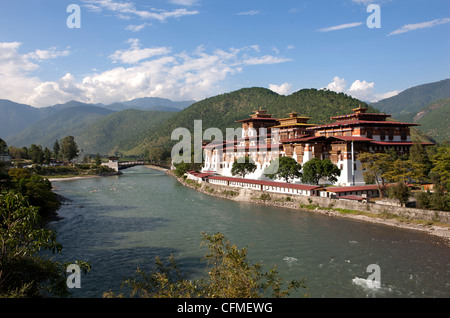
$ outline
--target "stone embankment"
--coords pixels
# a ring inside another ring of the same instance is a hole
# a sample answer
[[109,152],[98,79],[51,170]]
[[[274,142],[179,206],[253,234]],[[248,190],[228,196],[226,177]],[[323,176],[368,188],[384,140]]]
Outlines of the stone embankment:
[[169,169],[167,173],[175,177],[181,183],[205,194],[228,199],[240,202],[246,202],[280,207],[285,208],[307,210],[333,217],[346,217],[376,223],[384,224],[404,228],[422,231],[445,238],[450,242],[450,213],[443,211],[426,210],[422,209],[382,205],[370,203],[365,203],[314,196],[305,196],[271,193],[250,189],[239,188],[205,183],[199,183],[194,181],[176,177]]

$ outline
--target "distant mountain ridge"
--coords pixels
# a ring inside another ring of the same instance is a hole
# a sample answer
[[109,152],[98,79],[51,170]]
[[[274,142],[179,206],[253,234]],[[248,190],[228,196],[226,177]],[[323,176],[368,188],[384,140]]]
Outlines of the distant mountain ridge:
[[[449,97],[444,98],[421,107],[418,111],[414,110],[427,101],[446,95],[450,79],[411,88],[399,94],[404,104],[415,95],[415,105],[406,107],[406,111],[397,108],[389,109],[394,97],[370,105],[348,95],[327,90],[313,89],[303,89],[287,96],[278,94],[269,89],[258,87],[245,88],[207,98],[198,102],[189,101],[175,102],[161,98],[140,98],[135,100],[113,103],[108,105],[98,104],[88,104],[76,101],[72,101],[43,108],[36,108],[6,100],[0,100],[0,137],[6,141],[8,146],[27,147],[34,143],[51,148],[55,140],[72,134],[79,145],[87,154],[118,152],[122,155],[143,155],[153,147],[158,147],[169,151],[177,141],[170,139],[174,128],[184,127],[193,132],[194,120],[202,120],[203,130],[212,127],[220,128],[224,133],[226,128],[241,127],[237,120],[248,118],[253,111],[261,108],[266,110],[276,118],[286,118],[290,112],[295,111],[301,116],[309,116],[311,124],[321,124],[330,122],[330,117],[351,113],[352,109],[360,106],[367,106],[371,112],[383,111],[393,115],[393,119],[418,123],[423,126],[411,129],[413,137],[428,142],[425,133],[437,141],[448,140]],[[375,105],[383,105],[383,109],[377,109]],[[401,116],[410,118],[406,120]]]
[[65,109],[82,106],[95,107],[106,109],[110,111],[122,111],[128,109],[153,110],[177,112],[187,107],[196,101],[191,100],[189,101],[172,101],[168,99],[153,97],[146,97],[123,102],[106,105],[100,103],[96,104],[92,104],[75,101],[70,101],[63,104],[57,104],[46,107],[38,108],[4,99],[0,99],[0,138],[7,140],[19,140],[15,136],[39,121],[56,113]]
[[405,121],[412,121],[415,115],[426,106],[437,101],[450,97],[450,79],[446,79],[440,81],[416,86],[405,90],[398,94],[392,97],[384,99],[374,103],[369,103],[375,108],[381,111],[392,115],[393,118]]

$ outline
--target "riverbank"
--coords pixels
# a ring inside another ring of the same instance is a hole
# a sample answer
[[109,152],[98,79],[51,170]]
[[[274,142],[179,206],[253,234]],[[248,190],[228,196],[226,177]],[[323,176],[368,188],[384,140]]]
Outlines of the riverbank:
[[273,193],[269,194],[258,190],[238,188],[206,183],[205,182],[199,183],[192,180],[185,180],[174,175],[173,171],[167,170],[166,173],[174,177],[182,184],[205,194],[240,202],[244,202],[274,206],[293,209],[300,209],[322,214],[331,217],[344,217],[367,222],[387,225],[405,229],[421,231],[445,239],[450,247],[450,223],[448,220],[450,213],[436,211],[384,206],[373,204],[354,202],[345,202],[341,200],[317,197],[307,197]]
[[72,176],[62,177],[64,176],[48,178],[46,176],[42,176],[47,179],[51,182],[58,181],[66,181],[82,179],[93,178],[103,177],[110,176],[119,175],[123,174],[119,171],[120,172],[108,172],[99,174],[87,175],[89,174],[78,176]]

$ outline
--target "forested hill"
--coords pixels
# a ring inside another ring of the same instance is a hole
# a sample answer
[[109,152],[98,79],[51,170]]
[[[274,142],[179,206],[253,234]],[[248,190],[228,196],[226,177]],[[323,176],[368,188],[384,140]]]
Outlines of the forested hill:
[[377,102],[371,105],[383,112],[393,115],[393,118],[404,121],[411,122],[414,116],[426,106],[430,104],[443,99],[450,98],[450,79],[446,79],[440,81],[412,87],[403,91],[397,95]]
[[370,112],[379,112],[361,101],[344,94],[326,90],[308,89],[303,89],[288,96],[280,95],[268,89],[257,87],[252,88],[245,88],[232,92],[211,97],[198,102],[177,113],[162,125],[156,127],[146,136],[145,140],[132,151],[136,154],[140,153],[153,146],[171,147],[178,141],[171,141],[171,135],[173,130],[179,127],[184,127],[193,132],[194,120],[202,120],[202,130],[215,126],[223,131],[228,127],[233,129],[241,126],[235,121],[247,118],[256,110],[260,108],[266,110],[276,118],[286,118],[290,112],[295,111],[300,116],[311,116],[310,123],[319,124],[330,122],[330,117],[349,113],[360,105],[369,107]]

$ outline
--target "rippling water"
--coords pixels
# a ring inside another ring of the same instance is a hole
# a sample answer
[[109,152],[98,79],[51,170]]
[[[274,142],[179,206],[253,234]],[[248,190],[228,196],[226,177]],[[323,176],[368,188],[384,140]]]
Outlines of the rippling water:
[[[58,233],[57,239],[63,246],[63,252],[55,258],[65,261],[81,260],[90,261],[93,269],[88,275],[82,276],[81,289],[73,289],[73,297],[101,297],[105,290],[120,291],[121,280],[132,275],[137,266],[146,269],[151,268],[156,256],[166,259],[170,254],[174,255],[179,265],[194,278],[202,277],[204,264],[200,260],[206,251],[201,244],[201,232],[212,233],[220,232],[239,247],[248,247],[251,262],[262,262],[268,269],[275,265],[285,280],[306,278],[310,297],[450,297],[450,247],[446,246],[443,240],[420,232],[340,218],[324,216],[307,211],[286,209],[236,202],[204,195],[181,185],[173,178],[159,171],[141,167],[124,170],[124,175],[118,176],[54,182],[56,192],[70,199],[59,211],[60,220],[48,225]],[[380,268],[381,288],[374,288],[366,282],[370,274],[366,270],[369,264],[377,264]]]

